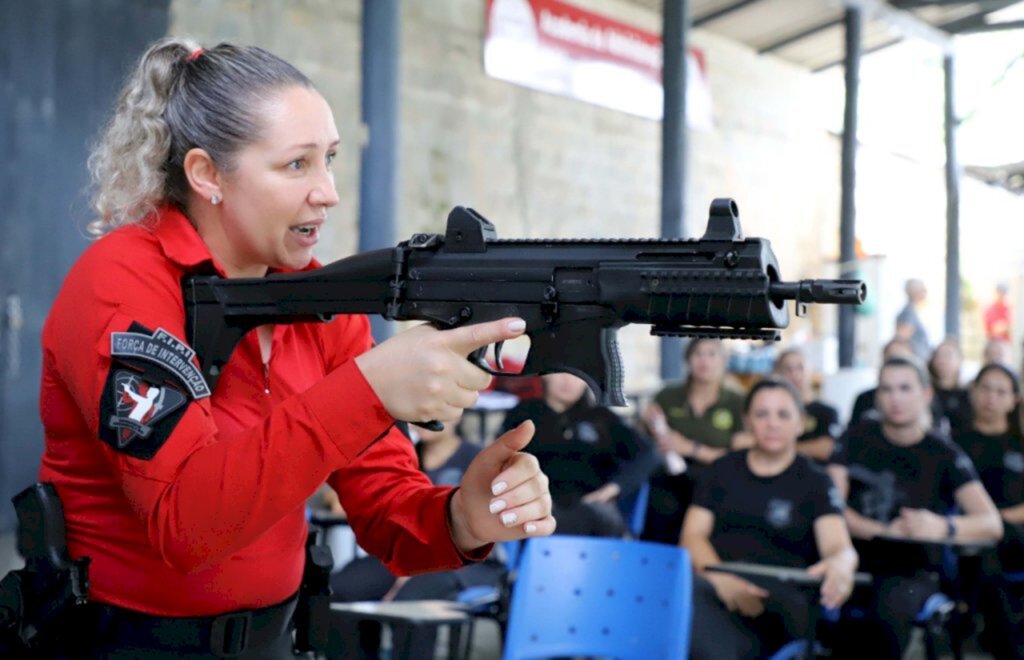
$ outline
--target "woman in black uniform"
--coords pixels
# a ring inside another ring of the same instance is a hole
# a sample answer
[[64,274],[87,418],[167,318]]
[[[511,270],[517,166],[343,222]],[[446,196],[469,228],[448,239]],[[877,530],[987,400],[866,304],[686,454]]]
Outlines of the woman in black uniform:
[[692,658],[743,658],[764,656],[789,640],[803,636],[809,623],[807,595],[780,582],[760,585],[727,573],[705,572],[706,568],[724,561],[741,561],[808,569],[810,573],[823,576],[820,602],[831,609],[840,606],[850,595],[858,560],[842,516],[842,501],[824,469],[796,451],[797,439],[804,427],[804,413],[799,393],[786,381],[767,379],[755,384],[745,402],[745,421],[755,440],[751,448],[730,453],[710,465],[703,474],[685,520],[681,544],[690,551],[695,569]]
[[983,643],[996,658],[1024,657],[1024,583],[1013,581],[1012,575],[1024,573],[1024,442],[1016,422],[1020,395],[1018,378],[1005,365],[992,363],[982,367],[971,387],[970,396],[973,419],[971,428],[954,437],[974,463],[983,484],[998,508],[1003,521],[1004,536],[995,553],[987,556],[981,585],[979,606],[986,622]]

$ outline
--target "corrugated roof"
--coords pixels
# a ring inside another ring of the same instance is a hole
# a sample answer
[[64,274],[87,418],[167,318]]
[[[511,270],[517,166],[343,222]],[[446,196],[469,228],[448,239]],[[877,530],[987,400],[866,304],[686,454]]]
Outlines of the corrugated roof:
[[[995,29],[989,15],[1015,5],[1024,5],[1021,0],[977,0],[973,2],[958,0],[896,0],[887,3],[879,0],[690,0],[689,5],[692,25],[746,45],[760,52],[772,54],[815,72],[842,63],[845,50],[844,14],[847,6],[861,7],[863,11],[862,52],[878,50],[910,36],[930,38],[936,42],[963,33]],[[633,0],[634,4],[641,5],[659,13],[663,11],[664,0]],[[1004,27],[1024,27],[1020,21],[1011,21],[1000,25]]]

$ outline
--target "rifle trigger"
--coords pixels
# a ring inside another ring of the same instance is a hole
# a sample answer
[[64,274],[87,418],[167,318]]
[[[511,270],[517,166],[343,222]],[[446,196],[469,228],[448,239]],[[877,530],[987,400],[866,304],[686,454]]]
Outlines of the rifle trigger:
[[498,371],[504,371],[504,368],[502,360],[501,355],[505,341],[500,341],[495,344],[495,358],[496,366]]
[[492,375],[501,375],[500,373],[493,370],[486,360],[487,345],[483,347],[479,348],[469,354],[468,359],[471,362],[479,368]]

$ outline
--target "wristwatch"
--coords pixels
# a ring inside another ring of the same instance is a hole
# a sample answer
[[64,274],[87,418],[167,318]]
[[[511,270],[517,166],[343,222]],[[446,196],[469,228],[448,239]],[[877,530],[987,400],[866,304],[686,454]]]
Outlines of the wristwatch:
[[952,515],[946,515],[947,529],[947,538],[951,539],[955,537],[957,532],[957,529]]

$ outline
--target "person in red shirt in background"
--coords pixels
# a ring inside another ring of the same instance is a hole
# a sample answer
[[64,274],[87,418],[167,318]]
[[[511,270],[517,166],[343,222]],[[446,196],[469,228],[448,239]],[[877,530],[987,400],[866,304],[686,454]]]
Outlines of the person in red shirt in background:
[[990,340],[1000,340],[1008,342],[1011,340],[1010,334],[1011,324],[1011,311],[1006,299],[1008,288],[1005,283],[999,283],[996,288],[996,299],[984,310],[984,324],[986,338]]
[[72,268],[44,326],[41,412],[46,436],[40,478],[54,484],[64,507],[69,555],[90,558],[91,592],[48,653],[52,657],[157,658],[292,658],[292,616],[302,575],[307,534],[305,502],[325,481],[337,492],[360,544],[397,575],[456,568],[485,558],[494,542],[551,534],[555,527],[546,480],[534,457],[519,452],[532,437],[532,425],[522,424],[482,451],[470,464],[458,488],[433,486],[420,470],[410,441],[395,428],[396,421],[452,420],[474,403],[491,378],[465,358],[475,348],[522,335],[523,320],[510,319],[444,331],[421,325],[374,346],[364,316],[340,316],[330,323],[264,326],[245,336],[222,371],[214,390],[205,381],[187,342],[181,280],[194,272],[241,278],[318,267],[311,254],[329,209],[338,202],[331,169],[339,139],[330,108],[310,80],[286,62],[262,49],[221,44],[205,51],[189,39],[163,38],[149,48],[128,80],[90,164],[97,187],[95,241]]

